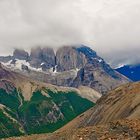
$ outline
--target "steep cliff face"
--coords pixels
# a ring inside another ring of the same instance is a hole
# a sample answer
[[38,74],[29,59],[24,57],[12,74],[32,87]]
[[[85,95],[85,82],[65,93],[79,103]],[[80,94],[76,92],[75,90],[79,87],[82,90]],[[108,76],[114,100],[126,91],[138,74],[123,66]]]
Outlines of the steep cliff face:
[[16,59],[24,60],[28,60],[29,56],[28,52],[24,51],[26,50],[19,49],[15,49],[13,53],[13,58]]
[[[102,58],[98,56],[96,52],[87,46],[82,45],[80,46],[67,46],[60,48],[56,51],[56,56],[53,49],[51,48],[40,48],[40,47],[32,49],[28,60],[22,61],[18,59],[13,59],[6,64],[7,66],[11,66],[12,68],[18,72],[22,73],[31,78],[41,81],[53,84],[60,86],[71,87],[87,86],[94,89],[103,94],[104,94],[108,91],[122,84],[129,82],[129,79],[128,79],[117,72],[110,67]],[[24,55],[20,55],[16,54],[17,57],[21,56],[22,57],[26,54],[22,52],[19,52],[19,54],[24,54]],[[18,69],[14,69],[17,65]]]
[[36,68],[40,68],[40,66],[42,62],[42,51],[40,47],[36,48],[33,48],[31,49],[30,60],[29,62],[31,66]]
[[46,71],[51,68],[54,68],[55,66],[55,54],[53,49],[51,48],[43,48],[37,47],[39,48],[33,48],[31,49],[30,60],[29,62],[32,67],[36,68],[40,68],[44,71]]
[[43,62],[41,66],[42,66],[42,70],[46,71],[48,69],[54,68],[56,64],[56,60],[54,50],[51,48],[43,48],[42,51],[42,60]]
[[77,50],[73,48],[75,47],[63,47],[59,49],[58,50],[56,54],[57,70],[59,72],[68,71],[74,69],[79,69],[83,67],[85,65],[86,61],[85,56],[81,53],[77,51],[75,51]]
[[77,73],[75,77],[73,76],[70,81],[69,84],[64,84],[68,82],[67,78],[64,83],[59,85],[67,86],[71,86],[78,87],[81,85],[90,87],[98,91],[103,94],[104,94],[108,91],[120,85],[128,82],[129,80],[125,77],[120,74],[111,68],[102,58],[97,55],[97,53],[87,46],[81,45],[82,46],[74,47],[65,47],[61,48],[57,51],[57,55],[56,59],[58,64],[57,70],[62,72],[65,71],[70,71],[70,69],[76,69],[77,71]]
[[79,70],[77,76],[73,82],[72,86],[79,87],[77,86],[82,85],[90,87],[95,89],[101,93],[103,94],[112,89],[124,83],[127,83],[128,81],[128,79],[123,76],[122,75],[118,73],[109,66],[102,58],[97,55],[95,51],[94,51],[88,47],[84,46],[80,46],[82,47],[75,48],[78,52],[83,54],[85,56],[86,62],[84,66]]

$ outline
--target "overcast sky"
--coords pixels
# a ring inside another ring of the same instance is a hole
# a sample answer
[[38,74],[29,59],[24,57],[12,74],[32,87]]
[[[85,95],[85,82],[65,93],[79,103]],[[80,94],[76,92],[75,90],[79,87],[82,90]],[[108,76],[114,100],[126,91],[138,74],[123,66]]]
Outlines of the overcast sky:
[[41,45],[49,46],[54,47],[58,47],[64,45],[79,44],[83,44],[91,46],[100,55],[107,60],[107,62],[112,64],[112,66],[115,66],[127,63],[140,63],[140,0],[0,0],[0,55],[5,55],[11,53],[14,48],[20,47],[28,49],[34,46]]

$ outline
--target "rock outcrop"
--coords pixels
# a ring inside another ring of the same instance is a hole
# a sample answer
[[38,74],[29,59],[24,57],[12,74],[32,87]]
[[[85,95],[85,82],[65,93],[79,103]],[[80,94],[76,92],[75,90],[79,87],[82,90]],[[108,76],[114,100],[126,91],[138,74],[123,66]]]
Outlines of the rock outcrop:
[[56,61],[55,58],[55,54],[53,49],[51,48],[44,48],[36,47],[38,48],[33,48],[31,49],[30,60],[29,62],[32,67],[37,68],[42,68],[43,71],[46,71],[51,68],[54,68],[56,64],[55,61]]
[[51,48],[43,48],[42,51],[42,62],[43,62],[41,66],[42,66],[42,70],[46,71],[47,69],[54,68],[56,64],[56,60],[54,50]]
[[74,69],[79,69],[83,67],[86,63],[86,60],[84,55],[76,50],[74,47],[63,47],[59,49],[58,50],[56,54],[56,58],[57,70],[59,72],[68,71]]
[[26,50],[19,49],[15,49],[13,53],[13,58],[15,59],[24,60],[28,60],[29,56],[28,52],[24,51]]
[[29,62],[32,67],[36,68],[40,68],[41,67],[42,59],[42,49],[39,47],[35,48],[32,48],[31,51],[30,58]]

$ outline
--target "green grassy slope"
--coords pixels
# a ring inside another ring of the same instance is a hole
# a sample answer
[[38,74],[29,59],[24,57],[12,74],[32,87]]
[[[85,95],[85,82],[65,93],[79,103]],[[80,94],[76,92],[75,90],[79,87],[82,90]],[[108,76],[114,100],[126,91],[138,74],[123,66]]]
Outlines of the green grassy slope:
[[[56,130],[64,125],[85,111],[94,106],[94,105],[95,104],[90,101],[79,96],[76,92],[72,91],[67,92],[67,93],[60,91],[55,92],[49,89],[44,89],[34,92],[32,97],[29,101],[25,101],[20,92],[20,95],[16,89],[15,88],[12,92],[8,93],[4,90],[0,88],[0,104],[4,105],[12,111],[7,110],[8,114],[18,121],[18,123],[8,120],[10,118],[7,118],[7,120],[2,119],[5,117],[2,111],[0,113],[0,128],[2,128],[0,132],[0,136],[2,137],[17,136],[23,134],[25,134],[20,131],[22,125],[26,134],[42,133],[51,132],[55,131]],[[41,93],[43,92],[44,94]]]
[[2,109],[0,109],[0,138],[3,138],[11,136],[19,136],[24,134],[24,132],[21,127],[19,123],[15,120],[14,120],[10,114],[8,114],[9,112],[8,113],[5,109],[5,111]]

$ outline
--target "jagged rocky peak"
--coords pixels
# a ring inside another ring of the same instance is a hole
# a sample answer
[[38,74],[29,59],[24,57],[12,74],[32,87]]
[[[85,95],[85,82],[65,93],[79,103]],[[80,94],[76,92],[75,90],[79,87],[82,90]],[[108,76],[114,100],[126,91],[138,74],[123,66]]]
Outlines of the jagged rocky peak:
[[48,69],[49,69],[53,67],[55,67],[56,63],[56,59],[54,50],[52,48],[46,47],[48,48],[42,48],[42,55],[43,59],[42,57],[44,63],[42,63],[42,69],[45,69],[43,68]]
[[31,48],[31,50],[29,62],[31,66],[36,68],[40,68],[40,66],[42,62],[42,49],[39,47],[35,47],[37,48]]
[[48,47],[40,48],[42,47],[38,47],[36,48],[32,48],[31,50],[30,59],[29,63],[30,61],[30,65],[36,68],[42,68],[44,70],[51,69],[49,68],[55,67],[55,54],[53,49]]
[[31,48],[30,57],[30,59],[42,59],[42,51],[41,47],[34,47],[36,48]]
[[[118,86],[124,83],[130,82],[128,81],[130,80],[126,78],[111,68],[102,58],[97,55],[95,51],[88,47],[83,45],[78,45],[80,46],[65,46],[58,49],[55,54],[53,49],[48,47],[42,47],[32,48],[31,51],[29,58],[27,62],[17,60],[17,63],[15,63],[16,59],[10,59],[14,61],[12,61],[10,66],[11,68],[15,67],[15,68],[23,70],[22,72],[28,76],[30,76],[35,79],[38,77],[40,81],[41,81],[61,86],[73,86],[71,87],[87,86],[92,88],[98,91],[103,94],[104,94],[109,90]],[[42,72],[42,70],[46,72],[45,74],[44,72],[39,75],[38,71]],[[5,65],[9,66],[9,62]]]
[[85,65],[86,61],[85,56],[81,53],[76,50],[75,47],[65,46],[66,47],[59,48],[56,53],[56,60],[57,66],[57,70],[61,72],[62,71],[67,71],[73,69],[78,69],[76,68],[80,69],[81,68]]
[[29,56],[28,52],[24,51],[26,50],[20,49],[15,49],[13,53],[13,58],[15,59],[24,60],[28,60]]
[[116,85],[120,85],[120,84],[128,82],[128,79],[119,74],[114,70],[100,57],[96,54],[97,53],[88,47],[83,45],[79,47],[74,48],[78,51],[78,52],[83,54],[85,57],[87,62],[78,72],[77,76],[74,81],[73,80],[72,86],[78,87],[80,85],[88,86],[95,89],[101,93],[103,94],[107,92],[109,90],[116,87]]
[[96,52],[89,47],[84,45],[82,45],[80,46],[75,48],[78,52],[83,54],[85,57],[87,61],[87,63],[89,63],[95,66],[96,67],[104,63],[105,62],[102,58],[98,56]]
[[89,47],[85,46],[86,45],[82,45],[78,47],[75,47],[75,49],[79,52],[83,53],[87,58],[92,58],[97,57],[97,56],[96,52]]
[[96,71],[98,69],[104,73],[106,73],[112,77],[115,78],[119,78],[119,77],[113,69],[100,57],[99,57],[95,51],[88,47],[83,45],[80,45],[82,46],[76,48],[77,51],[85,55],[85,57],[87,61],[87,62],[84,67],[84,68],[90,70],[91,68],[91,71]]
[[56,54],[57,70],[60,71],[67,71],[73,69],[80,69],[84,67],[87,63],[90,63],[96,67],[97,66],[104,62],[103,59],[98,56],[95,51],[88,47],[83,45],[78,45],[80,46],[66,46],[59,49],[58,50]]

